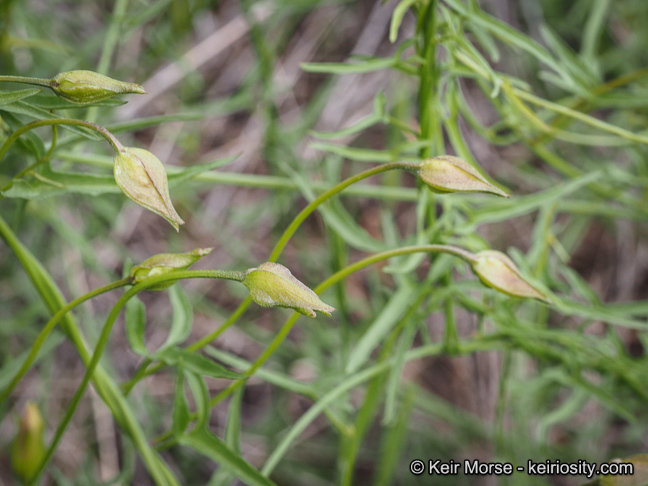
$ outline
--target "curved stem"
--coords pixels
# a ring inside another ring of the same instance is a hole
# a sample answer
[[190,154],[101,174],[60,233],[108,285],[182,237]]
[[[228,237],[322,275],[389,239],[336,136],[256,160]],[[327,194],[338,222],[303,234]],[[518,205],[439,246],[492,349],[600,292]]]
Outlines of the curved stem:
[[130,284],[130,278],[125,278],[94,290],[72,301],[55,313],[45,326],[41,331],[32,345],[30,352],[17,373],[9,384],[0,395],[0,403],[2,403],[11,393],[18,383],[27,372],[35,360],[39,351],[47,338],[64,315],[71,310],[84,302],[104,293],[124,286]]
[[19,128],[8,137],[0,149],[0,162],[9,148],[20,136],[28,131],[38,127],[52,125],[71,125],[84,127],[95,131],[102,135],[110,144],[113,149],[116,153],[123,151],[124,147],[106,128],[89,122],[80,120],[63,118],[40,120],[32,122]]
[[[93,378],[97,391],[110,410],[115,420],[131,439],[135,445],[147,469],[157,485],[171,486],[179,484],[173,473],[159,455],[155,453],[132,409],[119,390],[113,379],[101,365],[97,365]],[[67,304],[63,295],[51,276],[40,263],[18,239],[11,229],[0,215],[0,236],[12,250],[21,264],[49,310],[54,313]],[[72,315],[68,313],[64,317],[60,327],[77,350],[84,364],[89,364],[91,357],[87,345]]]
[[[324,192],[310,203],[296,216],[275,245],[268,260],[270,262],[276,262],[287,243],[306,218],[322,204],[348,187],[357,182],[373,175],[392,170],[403,170],[414,171],[418,170],[418,164],[409,162],[393,162],[375,167],[362,172],[341,182]],[[234,324],[252,302],[249,296],[218,329],[204,337],[189,347],[188,350],[193,351],[200,349],[213,341]],[[151,363],[144,361],[132,379],[122,385],[125,393],[129,393],[137,381],[163,368],[165,364],[159,363],[147,371],[142,371],[142,367],[146,368]]]
[[284,232],[274,247],[268,260],[270,262],[275,262],[283,250],[287,243],[294,234],[304,220],[320,205],[333,196],[341,192],[347,187],[365,178],[384,172],[392,170],[409,170],[414,171],[418,169],[418,164],[409,162],[394,162],[392,163],[383,164],[360,173],[343,181],[320,195],[309,204],[296,216],[292,222]]
[[241,281],[243,277],[243,272],[212,270],[186,270],[149,278],[133,287],[123,294],[113,307],[107,318],[92,356],[82,380],[67,408],[64,416],[56,431],[54,436],[34,478],[39,478],[45,468],[51,459],[90,381],[108,341],[112,328],[121,311],[129,300],[140,292],[161,283],[188,278],[217,278]]
[[[373,264],[393,257],[421,252],[440,253],[448,253],[461,258],[469,263],[473,263],[475,259],[473,254],[460,248],[448,245],[420,245],[400,248],[379,253],[363,259],[342,269],[325,280],[313,289],[315,293],[319,294],[349,275]],[[248,378],[254,374],[267,360],[281,344],[287,336],[301,314],[295,311],[285,323],[270,344],[251,366],[242,374],[246,377],[234,382],[210,400],[210,407],[212,407],[230,395],[244,384]],[[173,432],[170,430],[154,439],[155,442],[167,441],[161,447],[165,448],[174,443]],[[191,419],[195,419],[195,414],[191,414]]]
[[26,84],[41,86],[51,88],[50,80],[48,79],[37,78],[17,76],[6,75],[2,75],[0,78],[0,82],[12,82]]
[[[406,247],[379,253],[363,259],[340,270],[325,280],[313,289],[315,293],[319,294],[330,287],[351,274],[378,262],[394,257],[404,255],[421,252],[454,254],[471,264],[474,260],[474,255],[460,248],[447,245],[434,245],[430,244]],[[301,314],[295,312],[286,322],[265,351],[261,354],[248,370],[244,372],[246,378],[250,376],[265,363],[283,341]],[[209,405],[213,406],[229,395],[237,388],[243,384],[245,380],[243,379],[235,382],[212,399]]]

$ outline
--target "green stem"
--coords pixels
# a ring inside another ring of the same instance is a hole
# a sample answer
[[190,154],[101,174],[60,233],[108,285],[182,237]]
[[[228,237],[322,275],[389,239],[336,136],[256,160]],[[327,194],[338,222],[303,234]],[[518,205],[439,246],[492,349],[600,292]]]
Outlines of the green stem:
[[123,294],[113,308],[107,318],[92,356],[80,385],[67,408],[64,416],[56,431],[51,443],[34,478],[39,477],[51,459],[63,435],[77,408],[98,364],[102,354],[108,342],[110,334],[115,322],[121,311],[128,301],[140,292],[161,283],[187,278],[217,278],[241,281],[243,277],[243,272],[212,270],[186,270],[149,278],[133,287]]
[[[351,376],[323,396],[305,413],[295,423],[290,430],[274,448],[261,470],[262,475],[269,476],[288,450],[290,446],[317,416],[347,392],[355,388],[364,382],[388,370],[393,365],[397,358],[393,357],[388,360],[374,365]],[[426,346],[422,346],[407,352],[404,361],[408,362],[426,357],[438,355],[443,352],[443,348],[439,343]],[[457,354],[468,354],[496,347],[490,342],[484,343],[480,337],[462,344]]]
[[2,403],[11,393],[18,383],[27,372],[35,360],[39,351],[47,338],[53,330],[58,322],[71,310],[84,302],[102,294],[129,284],[131,278],[125,278],[94,290],[74,300],[56,312],[41,331],[32,345],[30,352],[17,373],[9,384],[0,395],[0,403]]
[[[128,403],[121,394],[113,379],[99,364],[94,374],[95,388],[110,410],[115,420],[131,439],[141,456],[143,462],[157,485],[164,486],[175,486],[179,483],[167,465],[151,447],[146,436]],[[51,312],[55,313],[66,305],[62,293],[52,278],[35,257],[20,242],[0,215],[0,236],[12,250],[27,273],[34,286]],[[91,357],[86,344],[72,316],[68,313],[64,316],[61,327],[78,352],[85,364],[89,364]]]
[[[414,171],[418,170],[418,164],[409,162],[395,162],[380,165],[362,172],[341,182],[324,192],[305,207],[294,219],[281,236],[272,251],[268,261],[276,262],[288,242],[305,219],[322,204],[332,197],[340,193],[345,189],[355,183],[371,176],[391,170],[403,170]],[[230,317],[215,331],[209,334],[188,348],[191,352],[197,350],[212,342],[234,324],[252,302],[249,297],[244,300]],[[146,372],[146,367],[151,363],[145,360],[132,379],[122,385],[125,393],[129,393],[137,381],[163,368],[165,364],[159,363]]]
[[[193,180],[208,183],[244,187],[258,188],[272,190],[292,190],[299,189],[299,184],[293,180],[287,177],[274,176],[215,171],[200,173]],[[384,201],[405,201],[414,202],[420,199],[416,189],[401,187],[388,187],[379,185],[357,184],[346,189],[343,195],[352,196],[378,198]],[[58,158],[72,162],[101,167],[111,168],[113,163],[110,157],[93,154],[82,154],[60,150],[56,152]],[[319,182],[312,182],[312,189],[319,193],[329,190],[332,186]],[[179,171],[171,165],[166,171],[170,176]]]
[[116,153],[122,152],[124,148],[121,144],[108,130],[101,126],[85,121],[73,119],[59,118],[54,119],[40,120],[32,122],[19,128],[8,137],[0,149],[0,161],[14,142],[23,134],[32,129],[43,126],[54,125],[71,125],[84,127],[96,131],[106,139]]
[[[380,396],[387,385],[387,381],[383,375],[379,373],[368,385],[362,403],[357,412],[354,426],[352,427],[353,433],[341,437],[340,453],[338,455],[338,462],[341,466],[341,485],[347,485],[352,484],[355,463],[364,438],[375,416],[382,401]],[[378,357],[378,364],[383,363],[391,358],[393,354],[393,349],[401,332],[408,324],[412,324],[424,301],[430,294],[431,290],[423,290],[387,337]],[[273,468],[275,464],[271,464],[267,462],[263,469],[269,466]],[[386,409],[382,420],[386,419],[387,411]],[[400,375],[398,368],[396,372]],[[394,373],[394,367],[391,372]]]
[[50,80],[48,79],[37,78],[17,76],[5,75],[0,75],[0,82],[12,82],[26,84],[41,86],[51,88]]
[[149,365],[153,362],[152,358],[146,357],[139,366],[132,378],[126,382],[122,383],[120,387],[125,396],[129,395],[135,385],[142,379],[149,375],[154,373],[163,367],[164,363],[159,363],[151,369],[147,369]]
[[[424,10],[419,16],[417,28],[422,37],[417,49],[418,53],[426,61],[419,66],[419,110],[420,140],[432,142],[436,137],[438,122],[435,118],[436,112],[434,101],[437,92],[438,76],[436,61],[436,55],[437,43],[435,38],[436,32],[436,0],[429,0],[423,8]],[[422,158],[430,157],[432,150],[428,145],[421,150]]]
[[380,165],[371,169],[367,170],[345,180],[323,193],[315,199],[300,212],[284,232],[274,247],[268,260],[270,262],[276,262],[287,243],[305,219],[320,205],[349,186],[357,182],[373,175],[392,170],[407,170],[416,171],[418,168],[418,164],[409,162],[395,162]]
[[[375,263],[398,256],[421,252],[440,253],[448,253],[459,257],[470,263],[475,261],[473,254],[460,248],[448,245],[419,245],[400,248],[379,253],[363,259],[353,264],[348,266],[332,275],[313,289],[315,293],[319,294],[328,288],[351,274]],[[245,378],[235,381],[209,401],[211,408],[230,395],[244,384],[248,378],[254,374],[267,360],[281,344],[287,336],[301,314],[295,311],[285,323],[270,344],[251,366],[243,374]],[[154,439],[155,442],[167,441],[163,447],[165,448],[174,443],[173,432],[170,430]],[[191,414],[193,420],[196,414]]]

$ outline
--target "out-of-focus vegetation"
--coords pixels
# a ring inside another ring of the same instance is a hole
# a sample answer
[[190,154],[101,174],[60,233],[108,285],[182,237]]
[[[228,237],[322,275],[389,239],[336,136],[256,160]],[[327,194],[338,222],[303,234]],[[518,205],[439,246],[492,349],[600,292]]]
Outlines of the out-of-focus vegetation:
[[[40,127],[21,136],[0,162],[0,392],[8,386],[46,323],[65,303],[129,275],[131,267],[156,254],[215,248],[192,267],[243,272],[275,257],[336,311],[311,321],[288,310],[250,306],[245,287],[237,282],[188,278],[161,292],[143,292],[129,301],[106,342],[99,334],[123,291],[107,292],[74,309],[43,343],[35,365],[0,405],[0,484],[13,484],[11,452],[25,404],[35,401],[45,421],[45,443],[49,446],[84,376],[95,343],[108,343],[89,390],[82,397],[43,477],[43,485],[107,484],[414,484],[432,479],[409,473],[412,459],[477,460],[527,466],[527,461],[604,462],[648,452],[648,67],[648,13],[643,0],[514,1],[510,0],[297,1],[219,2],[176,0],[106,2],[0,1],[0,75],[49,79],[61,72],[84,69],[143,85],[148,93],[80,108],[45,91],[0,95],[0,143],[29,122],[61,116],[106,126],[125,146],[146,148],[165,164],[174,207],[186,223],[179,231],[123,196],[113,178],[113,155],[103,141],[76,127]],[[435,194],[408,172],[390,171],[354,184],[323,204],[301,224],[280,255],[272,250],[300,211],[327,189],[369,168],[398,161],[413,163],[444,153],[461,157],[508,199],[486,194]],[[548,302],[506,296],[480,283],[465,262],[445,253],[408,253],[374,264],[333,282],[326,279],[371,255],[416,245],[452,245],[473,253],[493,249],[508,253],[521,274]],[[434,476],[434,485],[579,485],[593,479],[578,475],[531,476],[519,471],[510,476]],[[33,88],[3,82],[0,91],[13,92]],[[609,476],[601,484],[631,484]]]

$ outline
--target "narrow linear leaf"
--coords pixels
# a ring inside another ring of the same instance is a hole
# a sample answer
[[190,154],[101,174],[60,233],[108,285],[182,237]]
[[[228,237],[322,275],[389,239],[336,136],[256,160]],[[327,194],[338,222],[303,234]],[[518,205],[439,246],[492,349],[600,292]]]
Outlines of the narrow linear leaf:
[[368,128],[381,122],[384,116],[374,113],[360,120],[354,124],[346,128],[333,132],[326,132],[310,131],[309,133],[313,136],[321,139],[328,140],[343,138],[360,132]]
[[409,386],[404,394],[404,399],[399,411],[395,422],[384,428],[382,435],[381,445],[375,484],[378,486],[387,486],[393,483],[393,476],[400,458],[407,449],[406,444],[408,427],[411,411],[413,407],[417,392],[415,387]]
[[556,61],[547,50],[534,40],[511,27],[478,9],[473,9],[464,4],[461,0],[445,0],[445,3],[457,12],[463,15],[471,22],[485,29],[508,44],[518,47],[529,53],[541,62],[560,74],[567,82],[573,83],[569,74]]
[[145,336],[146,312],[144,304],[136,295],[127,302],[125,312],[125,329],[127,338],[132,351],[141,356],[151,356],[145,344]]
[[378,58],[368,60],[364,62],[352,63],[301,63],[300,66],[304,71],[312,73],[340,74],[338,75],[366,73],[389,68],[395,66],[399,60],[395,58]]
[[385,410],[382,423],[386,426],[392,425],[397,420],[398,396],[402,383],[402,374],[405,361],[405,354],[411,347],[418,328],[417,323],[413,318],[402,332],[398,343],[394,353],[396,362],[390,371],[386,387]]
[[265,477],[256,469],[230,448],[222,441],[205,429],[195,429],[189,434],[180,436],[178,440],[180,444],[187,446],[208,457],[220,465],[220,466],[229,470],[247,484],[251,486],[272,486],[276,483]]
[[[237,454],[240,454],[241,411],[242,401],[243,394],[245,390],[243,387],[239,387],[234,393],[230,401],[229,410],[225,433],[226,444]],[[207,486],[229,486],[234,480],[234,475],[228,470],[224,468],[220,468],[215,471]]]
[[338,155],[351,160],[370,162],[393,162],[393,154],[383,151],[367,149],[356,148],[327,143],[318,142],[310,143],[310,147],[316,150],[319,150]]
[[180,113],[176,114],[172,114],[140,118],[111,124],[106,126],[111,132],[116,133],[126,131],[133,131],[142,129],[167,123],[182,121],[195,121],[203,119],[204,115],[201,113]]
[[40,171],[41,178],[24,178],[14,181],[10,188],[2,192],[3,197],[37,200],[69,193],[76,193],[96,196],[109,193],[121,193],[112,176],[55,171],[45,165]]
[[[44,154],[46,149],[43,141],[39,135],[34,131],[28,131],[21,136],[20,136],[16,142],[15,148],[22,150],[32,155],[36,160],[40,160]],[[2,121],[8,124],[14,131],[23,126],[24,122],[14,114],[7,112],[2,112]]]
[[205,172],[225,166],[238,158],[240,156],[237,155],[233,156],[208,162],[194,165],[187,168],[168,170],[168,183],[170,188],[178,186],[184,182],[192,179]]
[[596,171],[562,184],[557,185],[544,191],[527,196],[516,197],[514,200],[500,200],[484,204],[474,211],[474,220],[480,224],[489,223],[512,219],[528,213],[535,210],[544,205],[550,204],[557,199],[565,196],[591,183],[603,176],[603,171]]
[[396,41],[398,35],[398,31],[402,23],[404,16],[412,5],[416,3],[417,0],[402,0],[395,8],[392,17],[390,27],[389,39],[392,44]]
[[185,371],[185,377],[193,395],[196,406],[197,423],[196,424],[195,429],[203,429],[207,430],[209,422],[211,409],[209,404],[210,398],[206,384],[203,377],[199,374],[187,371]]
[[387,304],[365,333],[360,339],[350,355],[349,360],[345,369],[345,373],[354,373],[366,362],[372,351],[398,321],[407,310],[409,306],[415,298],[417,294],[410,285],[403,285],[399,289],[391,298]]
[[184,372],[181,366],[177,370],[173,413],[172,417],[173,421],[173,426],[172,428],[174,435],[178,436],[184,432],[188,426],[190,421],[190,416],[189,407],[184,387]]
[[[294,393],[306,396],[312,396],[316,393],[313,387],[277,371],[260,368],[255,373],[255,377],[260,378],[273,385],[290,391]],[[233,367],[241,369],[247,369],[253,364],[236,356],[208,345],[205,349],[208,354]]]
[[[47,120],[55,118],[63,118],[24,101],[16,101],[14,102],[2,105],[1,110],[7,111],[15,114],[28,116],[36,119],[37,120]],[[99,135],[94,131],[81,127],[70,125],[63,125],[62,123],[61,127],[85,138],[95,141],[100,141],[105,139]]]
[[173,311],[171,326],[169,333],[165,342],[158,351],[174,346],[183,342],[189,337],[193,324],[193,312],[191,304],[186,294],[179,285],[175,285],[169,288],[170,299]]
[[[121,192],[112,175],[102,175],[53,170],[48,166],[43,166],[39,173],[42,178],[23,178],[15,181],[11,187],[1,193],[4,197],[37,200],[69,193],[75,193],[96,196],[107,194],[116,194]],[[175,187],[198,176],[202,173],[225,165],[237,157],[229,157],[202,164],[196,165],[183,170],[175,171],[171,170],[168,176],[169,187]]]
[[41,92],[41,89],[24,89],[26,90],[10,91],[4,92],[0,92],[0,105],[4,105],[10,103],[29,97],[33,96]]
[[170,348],[154,354],[155,359],[158,359],[170,365],[181,365],[187,370],[198,374],[215,378],[231,379],[234,380],[245,378],[241,374],[231,371],[219,364],[201,355],[177,348]]
[[[79,109],[79,104],[74,104],[64,99],[54,95],[40,95],[32,98],[29,102],[33,106],[47,110]],[[121,106],[127,103],[127,101],[114,99],[107,99],[85,105],[84,108],[95,106],[108,107],[114,107]]]

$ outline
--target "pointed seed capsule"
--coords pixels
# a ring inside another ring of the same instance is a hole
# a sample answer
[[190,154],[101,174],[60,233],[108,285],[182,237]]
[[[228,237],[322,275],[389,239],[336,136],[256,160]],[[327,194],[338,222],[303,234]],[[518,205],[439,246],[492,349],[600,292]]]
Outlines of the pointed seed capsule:
[[125,148],[114,157],[114,176],[117,184],[127,197],[143,207],[152,211],[164,218],[179,232],[179,225],[185,224],[173,207],[169,194],[167,177],[164,167],[158,158],[147,150],[136,148]]
[[[172,254],[159,254],[149,258],[132,268],[130,274],[133,285],[142,282],[149,278],[166,274],[180,270],[186,270],[192,265],[204,256],[211,252],[214,248],[199,248],[186,253]],[[148,290],[163,290],[175,284],[177,280],[161,283],[148,288]]]
[[434,191],[442,193],[455,192],[480,192],[489,193],[503,197],[508,197],[510,196],[489,182],[473,167],[465,161],[457,157],[445,155],[435,157],[426,159],[420,164],[419,175],[424,182]]
[[89,104],[104,100],[120,94],[126,94],[130,93],[141,94],[147,94],[142,86],[138,84],[119,81],[91,71],[81,70],[77,70],[60,73],[50,80],[50,86],[54,93],[63,98],[75,104]]
[[282,307],[291,308],[309,317],[316,317],[315,310],[328,316],[336,309],[321,301],[317,294],[293,276],[287,268],[277,263],[267,262],[246,271],[242,283],[249,289],[251,298],[259,305],[263,307]]
[[534,287],[523,277],[514,263],[508,256],[501,252],[493,250],[485,250],[476,254],[474,259],[471,263],[473,271],[485,285],[508,295],[516,297],[529,298],[534,298],[551,304],[551,300]]

